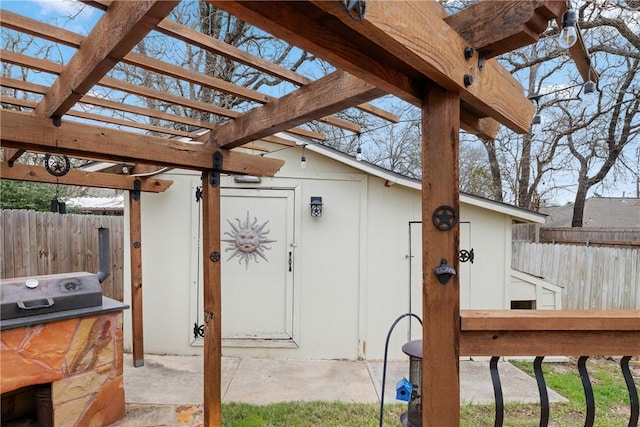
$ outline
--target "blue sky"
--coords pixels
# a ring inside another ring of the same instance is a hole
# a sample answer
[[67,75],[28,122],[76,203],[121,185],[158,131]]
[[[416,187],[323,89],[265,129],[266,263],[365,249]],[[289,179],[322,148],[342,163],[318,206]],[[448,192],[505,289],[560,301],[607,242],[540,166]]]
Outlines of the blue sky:
[[[1,8],[42,21],[48,22],[52,19],[57,19],[56,24],[64,28],[81,34],[86,35],[97,19],[101,16],[102,12],[92,7],[87,6],[81,8],[82,4],[73,1],[61,0],[1,0]],[[72,20],[67,18],[72,16],[76,17]]]

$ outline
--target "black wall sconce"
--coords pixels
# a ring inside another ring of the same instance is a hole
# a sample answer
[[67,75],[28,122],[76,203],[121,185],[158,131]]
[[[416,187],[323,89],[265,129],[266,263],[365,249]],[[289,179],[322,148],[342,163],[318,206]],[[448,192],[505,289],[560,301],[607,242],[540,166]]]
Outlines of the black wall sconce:
[[310,200],[310,212],[312,217],[321,217],[322,215],[322,208],[323,204],[322,201],[322,197],[312,196]]

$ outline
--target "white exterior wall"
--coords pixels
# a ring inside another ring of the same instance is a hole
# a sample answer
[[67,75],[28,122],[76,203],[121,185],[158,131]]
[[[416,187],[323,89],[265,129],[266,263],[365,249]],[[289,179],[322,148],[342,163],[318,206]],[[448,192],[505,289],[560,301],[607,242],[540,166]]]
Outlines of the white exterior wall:
[[[285,346],[262,343],[254,348],[244,346],[223,346],[223,355],[303,359],[382,359],[387,331],[398,316],[409,311],[409,221],[421,221],[421,191],[398,184],[386,185],[384,180],[307,150],[307,169],[299,168],[300,148],[291,148],[277,154],[287,162],[275,178],[263,178],[262,184],[234,184],[230,176],[223,179],[223,187],[294,188],[296,233],[294,253],[293,345]],[[142,195],[143,308],[145,353],[201,354],[202,346],[191,344],[197,295],[197,268],[194,235],[198,228],[198,207],[194,208],[194,187],[200,183],[199,174],[173,171],[161,177],[175,182],[166,193]],[[471,305],[462,308],[508,308],[505,288],[509,282],[511,221],[509,215],[461,203],[461,221],[470,221],[471,245],[474,249],[475,261],[469,268],[471,275]],[[406,319],[394,331],[389,354],[391,359],[404,357],[399,347],[409,339]],[[312,218],[309,213],[310,196],[322,196],[324,205],[322,218]],[[125,311],[125,348],[131,349],[130,311]],[[235,309],[231,303],[223,301],[222,311]],[[130,277],[128,264],[125,268],[126,277]],[[420,329],[414,323],[414,336]],[[223,245],[222,263],[226,262]],[[125,302],[130,294],[125,288]]]
[[[190,295],[193,288],[191,273],[191,241],[193,222],[191,207],[194,196],[192,189],[192,182],[199,181],[199,174],[184,172],[180,174],[174,173],[165,177],[174,181],[169,190],[163,193],[142,193],[141,198],[142,222],[142,276],[144,343],[145,352],[161,354],[198,354],[200,349],[191,349],[189,338],[189,323]],[[124,302],[130,305],[130,255],[128,198],[125,198],[124,275]],[[124,326],[125,349],[131,350],[131,310],[124,310]]]
[[539,278],[516,270],[511,270],[511,276],[510,283],[508,287],[509,295],[509,299],[513,301],[535,301],[536,305],[535,309],[544,310],[562,309],[562,288]]

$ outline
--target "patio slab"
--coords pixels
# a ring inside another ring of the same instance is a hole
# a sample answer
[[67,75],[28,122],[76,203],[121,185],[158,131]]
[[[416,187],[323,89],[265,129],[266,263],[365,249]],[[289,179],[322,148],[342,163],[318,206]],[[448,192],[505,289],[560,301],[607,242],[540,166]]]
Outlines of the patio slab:
[[[311,401],[315,400],[372,403],[379,403],[383,368],[383,361],[360,361],[320,360],[302,361],[223,357],[221,389],[223,402],[242,402],[261,405],[285,401]],[[145,355],[145,363],[143,367],[133,368],[131,354],[125,354],[124,365],[125,398],[127,405],[126,419],[109,427],[186,426],[197,426],[203,423],[203,362],[201,356]],[[461,403],[493,404],[494,398],[488,361],[460,360]],[[539,401],[537,385],[534,379],[508,362],[501,361],[499,367],[505,402],[535,403]],[[387,363],[385,394],[385,403],[395,403],[395,385],[403,377],[408,377],[409,361],[397,362]],[[562,396],[548,388],[550,403],[567,401]]]

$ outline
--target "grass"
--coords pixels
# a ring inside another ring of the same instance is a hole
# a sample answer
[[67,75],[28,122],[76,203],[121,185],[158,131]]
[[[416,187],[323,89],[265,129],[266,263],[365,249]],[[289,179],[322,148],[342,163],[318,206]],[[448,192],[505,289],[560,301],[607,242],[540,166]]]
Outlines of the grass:
[[[232,427],[279,427],[283,426],[300,427],[343,427],[377,426],[379,409],[378,404],[352,404],[337,402],[287,402],[269,405],[254,405],[238,403],[223,404],[223,426]],[[587,363],[596,401],[596,425],[600,427],[626,427],[629,420],[629,398],[625,383],[619,368],[619,358],[615,361],[605,358],[591,358]],[[569,402],[552,404],[550,414],[550,426],[556,427],[583,426],[585,416],[585,399],[575,360],[570,363],[544,363],[543,369],[547,386],[569,399]],[[504,425],[511,427],[538,426],[540,409],[538,404],[507,404],[505,410]],[[468,427],[494,426],[494,405],[463,405],[461,409],[461,426]],[[405,404],[385,404],[384,426],[399,426],[399,416],[408,409]],[[531,362],[512,362],[519,368],[533,376]],[[640,369],[637,358],[632,363],[632,369],[637,387]]]
[[[347,426],[351,427],[368,426],[377,426],[379,422],[379,405],[375,404],[332,402],[286,402],[262,406],[239,403],[223,404],[222,416],[223,426],[242,427],[254,427],[313,426],[334,427]],[[400,414],[406,411],[406,404],[385,405],[384,426],[398,426]]]

